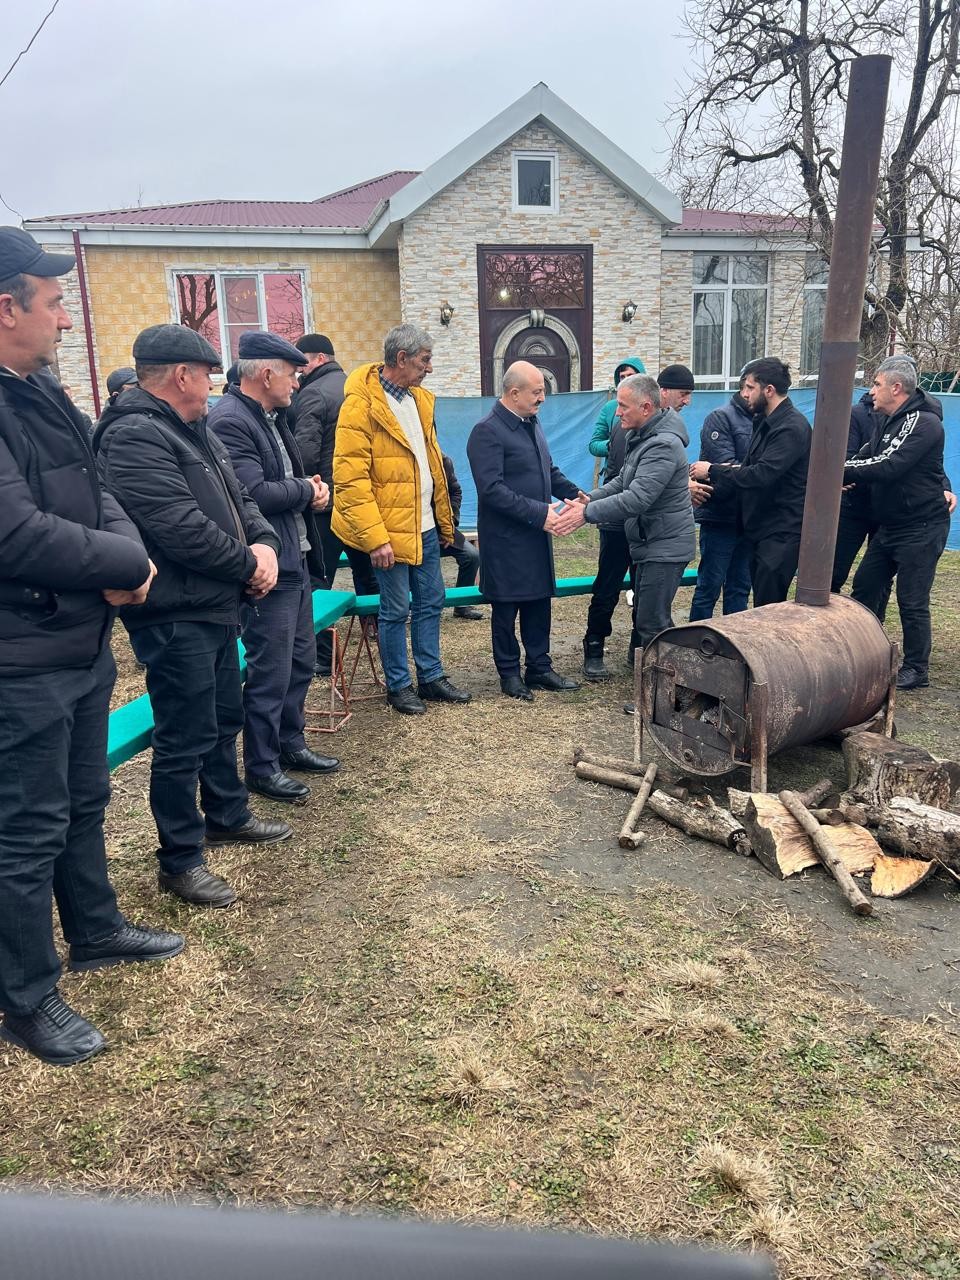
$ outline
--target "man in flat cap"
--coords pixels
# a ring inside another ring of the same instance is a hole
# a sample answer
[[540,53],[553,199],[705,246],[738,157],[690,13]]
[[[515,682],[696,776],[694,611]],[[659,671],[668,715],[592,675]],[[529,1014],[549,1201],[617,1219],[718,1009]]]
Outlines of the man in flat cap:
[[[237,772],[236,739],[244,722],[236,637],[241,597],[259,601],[277,584],[279,538],[238,481],[226,450],[206,424],[211,369],[219,367],[220,355],[201,335],[181,325],[165,324],[144,329],[132,346],[139,386],[128,390],[102,416],[94,440],[102,480],[135,522],[159,572],[146,608],[120,610],[135,653],[144,666],[154,717],[150,796],[159,837],[159,887],[192,904],[226,908],[237,896],[228,884],[205,865],[204,846],[275,842],[292,834],[287,824],[256,819],[248,808],[248,793]],[[198,783],[205,822],[195,803]]]
[[113,370],[108,376],[106,383],[108,394],[107,404],[113,404],[119,395],[128,387],[136,385],[136,372],[133,367],[127,366]]
[[155,572],[136,529],[100,484],[83,422],[50,372],[62,332],[71,328],[58,278],[75,268],[73,256],[45,253],[32,237],[18,228],[0,226],[0,1012],[0,1037],[51,1064],[78,1063],[106,1048],[101,1032],[66,1005],[56,988],[61,970],[53,935],[51,903],[55,898],[72,968],[82,970],[176,955],[184,945],[180,935],[129,925],[119,911],[108,877],[102,824],[110,790],[106,756],[109,704],[116,671],[109,644],[114,604],[142,607]]
[[[258,603],[241,604],[241,625],[248,666],[244,692],[243,750],[247,788],[274,800],[301,803],[309,797],[309,787],[285,771],[327,774],[339,768],[339,761],[308,749],[304,737],[304,702],[314,671],[316,656],[309,563],[320,543],[314,516],[329,503],[329,490],[318,474],[306,476],[297,444],[286,425],[285,412],[293,394],[298,368],[306,362],[305,356],[283,338],[269,332],[246,332],[238,343],[238,386],[230,386],[211,411],[209,422],[229,453],[237,476],[272,526],[280,543],[278,586]],[[316,553],[313,569],[323,575],[322,557]]]

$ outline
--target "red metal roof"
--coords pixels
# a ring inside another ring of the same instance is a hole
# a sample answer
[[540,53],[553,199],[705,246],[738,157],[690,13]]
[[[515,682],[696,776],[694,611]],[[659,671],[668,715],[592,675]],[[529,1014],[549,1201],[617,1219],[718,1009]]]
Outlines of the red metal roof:
[[743,213],[706,209],[684,208],[681,225],[675,231],[688,232],[734,232],[760,234],[773,232],[786,233],[804,233],[807,225],[800,219],[790,216],[760,213]]
[[214,200],[116,210],[56,215],[32,219],[31,223],[64,222],[117,226],[160,226],[251,229],[314,229],[364,226],[380,201],[387,199],[417,176],[417,172],[397,170],[313,201],[243,201]]

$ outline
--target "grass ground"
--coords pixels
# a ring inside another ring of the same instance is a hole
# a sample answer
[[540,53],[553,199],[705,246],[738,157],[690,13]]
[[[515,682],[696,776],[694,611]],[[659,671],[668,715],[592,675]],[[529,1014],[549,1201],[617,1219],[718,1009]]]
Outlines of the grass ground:
[[[322,744],[344,759],[341,774],[317,783],[309,807],[292,811],[296,838],[283,845],[214,855],[214,865],[243,892],[237,909],[203,915],[156,896],[145,756],[118,770],[107,826],[112,876],[129,915],[183,929],[189,948],[174,963],[65,978],[65,995],[107,1033],[113,1051],[66,1073],[11,1052],[0,1056],[0,1176],[5,1184],[138,1193],[195,1201],[307,1206],[666,1237],[773,1251],[785,1277],[960,1277],[960,1130],[957,1123],[960,1029],[950,992],[960,967],[955,890],[939,880],[868,922],[849,916],[821,876],[779,884],[758,866],[646,820],[649,845],[632,855],[615,846],[626,798],[571,780],[571,746],[580,741],[609,754],[629,751],[630,723],[619,713],[628,678],[522,706],[499,697],[484,625],[447,618],[442,629],[446,664],[476,697],[468,708],[435,707],[422,719],[401,719],[378,702],[360,703],[347,729]],[[937,585],[933,688],[901,700],[906,736],[955,754],[960,555],[945,555]],[[585,600],[557,602],[554,653],[559,670],[576,672]],[[776,775],[797,784],[838,766],[838,754],[819,747],[779,758]],[[593,535],[585,532],[558,547],[561,573],[589,572],[596,560]],[[621,609],[609,659],[617,667],[626,641]],[[127,697],[139,678],[121,652]]]

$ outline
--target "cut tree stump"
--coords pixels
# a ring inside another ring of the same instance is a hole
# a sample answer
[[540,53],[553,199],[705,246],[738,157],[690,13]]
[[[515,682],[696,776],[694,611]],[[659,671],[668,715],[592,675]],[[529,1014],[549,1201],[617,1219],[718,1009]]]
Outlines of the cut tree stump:
[[952,761],[938,761],[922,748],[884,737],[880,734],[867,732],[852,735],[844,740],[842,750],[847,770],[847,799],[873,806],[884,806],[895,797],[903,797],[943,810],[957,812],[960,807],[960,765]]
[[[799,824],[777,797],[764,793],[748,794],[743,819],[755,855],[768,870],[781,878],[787,878],[809,867],[819,865],[820,861],[810,840]],[[871,870],[881,850],[873,836],[863,827],[847,822],[830,828],[830,834],[838,856],[852,875]]]
[[929,878],[939,864],[934,860],[927,861],[907,857],[889,856],[881,853],[876,860],[871,880],[871,892],[874,896],[886,898],[899,898],[910,892]]

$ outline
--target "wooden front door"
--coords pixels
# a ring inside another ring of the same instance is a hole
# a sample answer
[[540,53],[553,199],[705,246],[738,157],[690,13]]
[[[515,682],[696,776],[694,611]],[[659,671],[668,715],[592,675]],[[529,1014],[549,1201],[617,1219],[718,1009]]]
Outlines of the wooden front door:
[[543,370],[549,391],[571,390],[571,367],[575,365],[577,375],[573,389],[592,388],[592,246],[478,245],[478,297],[480,326],[481,393],[485,395],[499,394],[498,376],[513,359],[528,359]]

